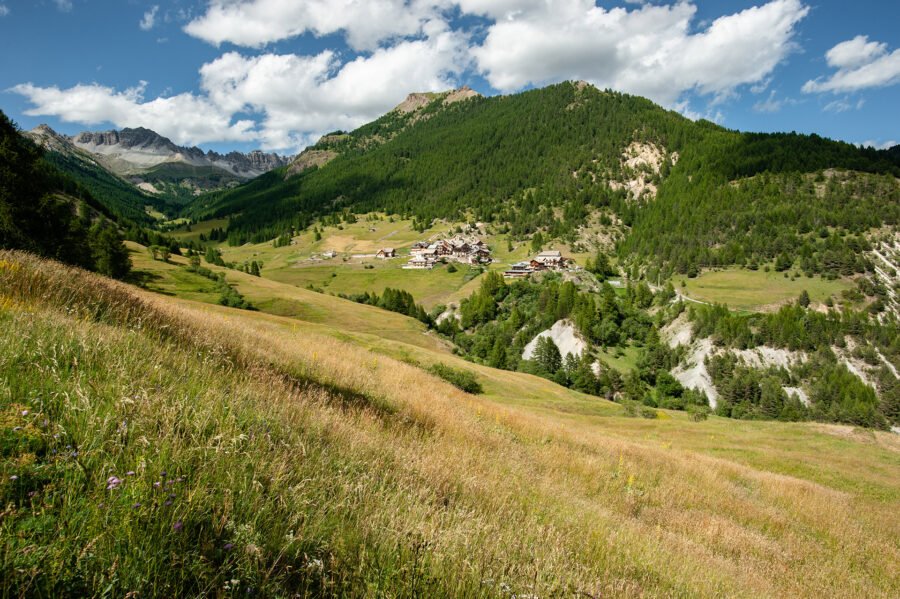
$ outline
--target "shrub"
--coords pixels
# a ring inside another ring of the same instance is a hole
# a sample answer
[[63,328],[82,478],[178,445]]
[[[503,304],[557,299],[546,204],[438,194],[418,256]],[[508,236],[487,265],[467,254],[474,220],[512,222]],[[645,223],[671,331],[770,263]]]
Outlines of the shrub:
[[699,422],[707,420],[710,410],[708,407],[702,406],[692,405],[687,408],[690,420],[694,422]]
[[659,417],[659,413],[656,410],[649,407],[642,407],[640,410],[640,414],[643,418],[650,419],[655,419]]
[[435,364],[428,370],[433,374],[443,379],[464,392],[472,394],[479,394],[483,393],[483,387],[471,371],[453,368],[443,364]]

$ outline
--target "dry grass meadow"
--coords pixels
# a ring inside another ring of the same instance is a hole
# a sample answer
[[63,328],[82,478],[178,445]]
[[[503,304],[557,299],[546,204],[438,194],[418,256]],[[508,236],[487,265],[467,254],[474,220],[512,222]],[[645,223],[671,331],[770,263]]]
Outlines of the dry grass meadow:
[[[900,445],[891,434],[817,425],[710,420],[691,423],[684,414],[663,411],[659,420],[628,419],[617,404],[571,392],[539,378],[469,364],[396,315],[305,291],[282,299],[318,309],[317,318],[235,310],[147,292],[20,253],[0,253],[0,497],[0,592],[4,596],[224,596],[551,597],[900,597]],[[484,385],[485,395],[469,396],[409,362],[470,368]],[[363,324],[369,319],[397,332],[386,338]],[[236,273],[228,277],[249,297],[252,284]]]

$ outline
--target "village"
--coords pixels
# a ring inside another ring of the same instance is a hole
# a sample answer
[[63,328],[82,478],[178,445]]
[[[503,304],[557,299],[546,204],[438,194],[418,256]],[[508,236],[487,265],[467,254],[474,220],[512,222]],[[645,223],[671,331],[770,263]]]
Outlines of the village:
[[425,241],[415,242],[410,251],[410,259],[403,269],[428,270],[433,269],[438,262],[454,262],[472,265],[486,265],[492,263],[491,250],[481,239],[474,236],[457,235],[449,239],[436,241],[431,243]]

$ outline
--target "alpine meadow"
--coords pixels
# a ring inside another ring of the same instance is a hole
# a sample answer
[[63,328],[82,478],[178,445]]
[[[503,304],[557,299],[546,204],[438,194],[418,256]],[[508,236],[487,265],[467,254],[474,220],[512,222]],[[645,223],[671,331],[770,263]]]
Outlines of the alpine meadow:
[[0,597],[437,597],[534,598],[745,597],[900,597],[900,153],[897,8],[866,0],[853,7],[813,7],[800,0],[641,2],[610,0],[292,3],[269,0],[166,0],[103,6],[93,0],[23,4],[0,0],[0,51],[34,48],[31,62],[4,61],[0,118]]

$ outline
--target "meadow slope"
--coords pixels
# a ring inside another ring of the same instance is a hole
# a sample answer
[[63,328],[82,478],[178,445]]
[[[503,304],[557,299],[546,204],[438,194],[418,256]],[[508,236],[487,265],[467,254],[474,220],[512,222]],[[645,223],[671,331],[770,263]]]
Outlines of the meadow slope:
[[[617,404],[571,392],[540,378],[467,364],[414,328],[385,341],[362,329],[370,308],[316,294],[285,297],[299,305],[318,299],[319,320],[230,309],[147,292],[20,253],[0,252],[0,422],[2,426],[0,594],[15,596],[151,595],[464,596],[894,597],[900,594],[900,522],[900,443],[890,434],[811,424],[739,422],[717,418],[695,423],[672,411],[655,420],[627,418]],[[470,396],[398,358],[470,368],[485,384],[486,395]],[[228,273],[248,297],[253,283]]]

